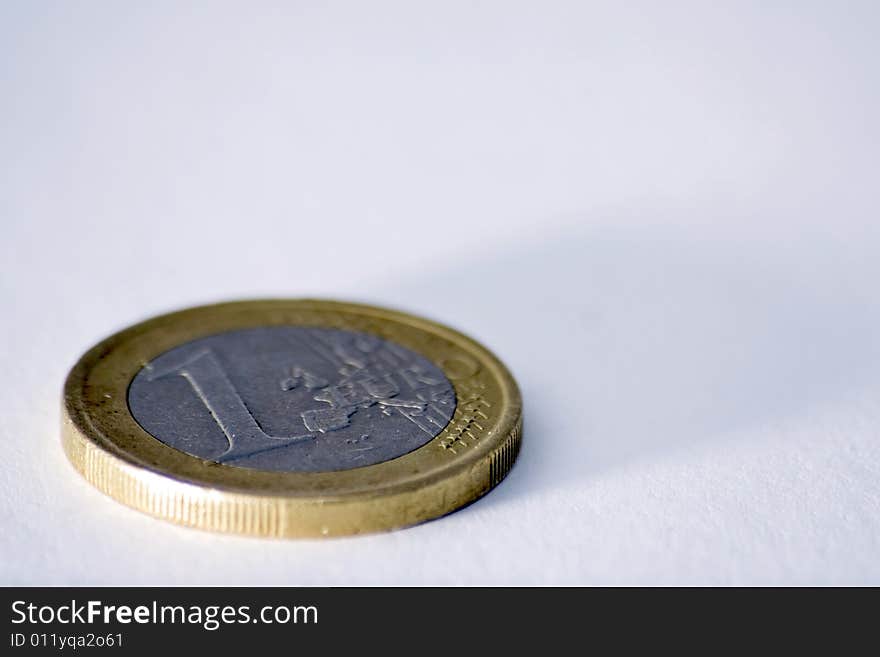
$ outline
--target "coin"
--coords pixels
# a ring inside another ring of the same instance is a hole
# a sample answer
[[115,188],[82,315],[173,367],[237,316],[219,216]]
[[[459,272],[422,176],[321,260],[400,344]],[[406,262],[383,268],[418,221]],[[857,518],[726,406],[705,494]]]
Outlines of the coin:
[[70,372],[64,386],[62,442],[70,462],[95,487],[128,506],[176,523],[208,530],[272,537],[333,536],[390,530],[442,516],[484,495],[506,476],[519,452],[522,425],[521,400],[517,385],[504,365],[482,345],[450,328],[402,312],[353,303],[316,300],[258,300],[197,307],[153,318],[108,337],[84,354]]

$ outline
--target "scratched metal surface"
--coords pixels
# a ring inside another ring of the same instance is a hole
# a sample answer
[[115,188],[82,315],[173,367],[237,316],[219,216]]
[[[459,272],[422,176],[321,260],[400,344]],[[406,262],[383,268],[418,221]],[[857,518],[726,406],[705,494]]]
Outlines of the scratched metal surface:
[[228,332],[195,340],[170,350],[148,363],[132,380],[127,401],[134,417],[144,429],[162,442],[191,455],[232,466],[274,471],[333,471],[371,465],[399,457],[427,443],[439,433],[451,418],[456,404],[452,386],[441,370],[421,355],[392,342],[371,335],[342,330],[310,327],[268,327]]

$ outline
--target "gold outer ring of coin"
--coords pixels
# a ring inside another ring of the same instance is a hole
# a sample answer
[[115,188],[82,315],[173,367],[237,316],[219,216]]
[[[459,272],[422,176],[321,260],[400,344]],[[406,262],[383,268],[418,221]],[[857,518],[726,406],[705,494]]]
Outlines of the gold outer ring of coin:
[[[265,537],[308,537],[337,536],[382,531],[412,525],[450,513],[487,493],[508,474],[520,450],[523,405],[517,385],[505,366],[488,349],[454,330],[428,320],[397,311],[353,303],[306,299],[242,301],[192,308],[150,319],[110,336],[85,353],[68,375],[63,394],[62,444],[71,463],[95,487],[124,504],[162,519],[201,529]],[[317,326],[372,333],[417,352],[436,364],[452,383],[457,398],[454,416],[440,433],[424,446],[397,458],[374,465],[334,472],[274,472],[232,467],[194,457],[160,442],[141,427],[128,411],[127,394],[129,383],[144,365],[171,348],[201,337],[238,329],[283,325]]]

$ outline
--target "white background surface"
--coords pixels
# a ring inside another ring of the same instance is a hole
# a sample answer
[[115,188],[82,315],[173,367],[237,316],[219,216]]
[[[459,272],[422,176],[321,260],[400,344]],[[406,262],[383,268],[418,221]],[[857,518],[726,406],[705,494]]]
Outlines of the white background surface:
[[[367,584],[596,583],[733,584],[880,583],[880,209],[878,4],[873,2],[513,3],[507,2],[63,3],[5,2],[0,5],[0,516],[0,583],[7,584]],[[60,387],[79,353],[107,334],[153,314],[208,301],[267,295],[347,298],[398,307],[449,323],[483,341],[507,362],[522,385],[527,416],[524,449],[510,477],[485,499],[447,518],[385,535],[326,541],[275,542],[201,533],[151,519],[105,498],[82,480],[65,461],[58,440]]]

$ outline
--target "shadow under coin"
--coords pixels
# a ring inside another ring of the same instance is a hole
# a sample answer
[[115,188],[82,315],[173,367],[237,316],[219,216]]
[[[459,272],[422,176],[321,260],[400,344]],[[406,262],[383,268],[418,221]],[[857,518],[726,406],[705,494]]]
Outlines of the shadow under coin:
[[619,465],[713,445],[739,430],[758,427],[849,395],[878,378],[880,306],[867,288],[879,273],[871,261],[848,263],[817,241],[806,240],[796,245],[723,239],[707,230],[642,229],[574,231],[511,253],[452,263],[447,267],[382,282],[376,303],[390,304],[446,322],[483,342],[508,364],[521,386],[526,410],[523,452],[510,475],[489,498],[496,503],[589,479]]

